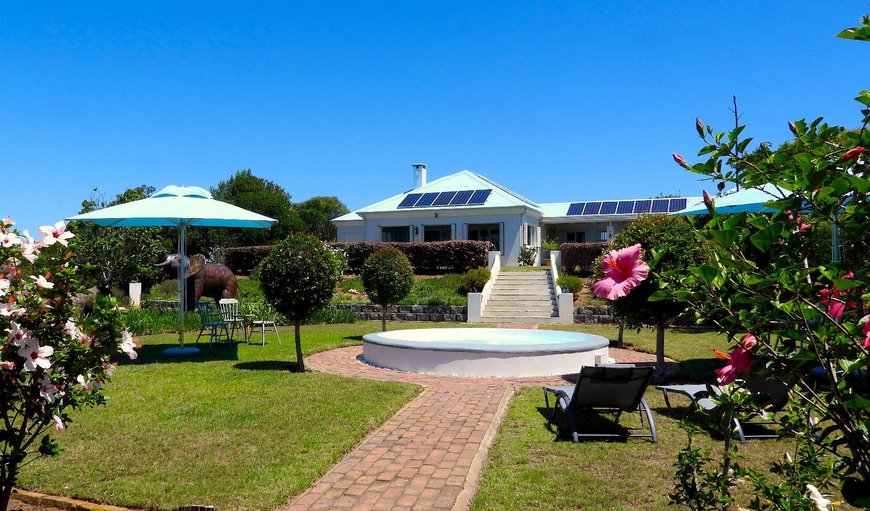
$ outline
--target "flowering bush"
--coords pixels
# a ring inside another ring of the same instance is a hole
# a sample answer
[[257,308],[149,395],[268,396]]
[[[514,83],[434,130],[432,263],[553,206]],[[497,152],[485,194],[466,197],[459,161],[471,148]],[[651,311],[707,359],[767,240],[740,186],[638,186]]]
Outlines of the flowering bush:
[[63,222],[39,228],[42,239],[38,242],[26,231],[18,233],[11,219],[5,218],[0,221],[0,336],[0,422],[0,510],[5,510],[20,466],[41,456],[52,455],[58,451],[58,445],[48,433],[51,429],[62,431],[70,424],[69,409],[102,404],[106,401],[100,390],[115,369],[109,358],[120,350],[135,358],[134,340],[128,331],[122,331],[120,313],[113,298],[93,296],[87,313],[75,304],[82,291],[76,267],[70,263],[73,254],[68,245],[73,234],[66,230]]

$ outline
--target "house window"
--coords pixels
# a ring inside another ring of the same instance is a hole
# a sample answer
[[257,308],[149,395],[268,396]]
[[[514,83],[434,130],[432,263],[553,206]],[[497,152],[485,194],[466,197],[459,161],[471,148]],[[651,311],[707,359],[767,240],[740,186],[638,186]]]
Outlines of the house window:
[[428,242],[447,241],[451,240],[451,234],[452,230],[451,225],[428,225],[424,227],[424,237],[423,241]]
[[398,226],[394,227],[381,227],[381,241],[386,242],[410,242],[410,226]]
[[599,241],[608,241],[610,240],[610,236],[608,230],[599,230],[598,233],[598,237]]
[[494,246],[496,251],[501,251],[501,230],[499,224],[468,224],[468,240],[490,241]]
[[566,243],[585,243],[585,232],[567,232],[566,235]]

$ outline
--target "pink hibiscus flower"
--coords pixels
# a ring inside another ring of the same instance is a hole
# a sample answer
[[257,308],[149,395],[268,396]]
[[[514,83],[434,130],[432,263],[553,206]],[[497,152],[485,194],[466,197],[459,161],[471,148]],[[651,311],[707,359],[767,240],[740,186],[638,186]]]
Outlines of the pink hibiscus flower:
[[647,278],[650,267],[641,259],[641,245],[637,244],[617,251],[612,251],[603,258],[602,267],[605,278],[596,282],[593,287],[594,294],[598,297],[613,300],[626,296],[631,290]]
[[[826,306],[829,314],[832,318],[837,319],[842,317],[847,307],[853,308],[857,306],[855,300],[851,299],[845,299],[841,298],[844,292],[837,289],[836,285],[832,285],[831,288],[820,290],[820,303]],[[849,279],[855,276],[850,272],[842,276],[843,279]]]
[[747,334],[734,349],[729,356],[717,350],[713,350],[718,358],[729,361],[729,364],[715,371],[719,384],[724,385],[733,382],[738,374],[747,373],[751,365],[752,359],[750,351],[757,343],[756,337],[751,334]]

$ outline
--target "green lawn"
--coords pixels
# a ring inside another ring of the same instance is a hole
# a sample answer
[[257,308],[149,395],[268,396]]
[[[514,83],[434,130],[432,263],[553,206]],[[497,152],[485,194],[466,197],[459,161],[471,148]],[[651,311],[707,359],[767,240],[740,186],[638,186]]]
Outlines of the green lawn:
[[[459,293],[460,282],[462,276],[458,274],[447,274],[442,276],[415,276],[414,286],[408,296],[401,300],[399,304],[418,305],[467,305],[467,297]],[[364,294],[364,289],[361,277],[353,276],[342,280],[337,287],[337,292],[334,296],[332,302],[337,304],[356,303],[370,303],[367,297],[361,294],[349,294],[348,291],[352,289]]]
[[[543,410],[544,402],[540,388],[523,388],[517,395],[499,432],[472,506],[472,510],[549,510],[582,509],[586,511],[602,510],[655,510],[676,509],[667,505],[667,493],[673,489],[674,461],[679,450],[685,446],[686,436],[665,406],[660,392],[652,388],[645,395],[653,410],[660,442],[654,445],[645,439],[631,439],[626,442],[586,442],[576,445],[563,437],[557,441],[555,434],[547,429]],[[708,380],[712,378],[712,369],[717,366],[711,351],[713,347],[721,350],[727,347],[725,339],[710,332],[677,329],[666,334],[666,354],[681,363],[681,367],[690,371],[687,379],[696,380],[706,374]],[[745,465],[765,471],[770,462],[780,458],[793,447],[793,439],[786,438],[775,440],[755,440],[740,449]],[[654,352],[654,331],[644,330],[639,334],[626,330],[624,340],[640,350]],[[617,327],[602,325],[569,325],[548,327],[589,332],[616,339]],[[721,441],[714,441],[709,434],[703,433],[695,438],[698,445],[711,449],[721,448]],[[637,416],[633,415],[628,423],[637,426]],[[837,509],[853,509],[847,506]]]
[[[25,468],[20,481],[21,487],[123,506],[166,509],[189,504],[215,505],[220,509],[273,509],[304,490],[368,432],[383,423],[420,390],[413,385],[361,380],[315,373],[297,374],[284,369],[294,361],[291,329],[283,328],[281,345],[270,335],[266,346],[237,344],[217,346],[192,359],[165,359],[158,354],[176,340],[173,334],[145,337],[138,361],[123,361],[107,390],[108,406],[78,412],[69,430],[56,435],[63,450],[61,456],[36,461]],[[380,329],[376,323],[304,326],[303,343],[306,354],[360,342],[360,335]]]

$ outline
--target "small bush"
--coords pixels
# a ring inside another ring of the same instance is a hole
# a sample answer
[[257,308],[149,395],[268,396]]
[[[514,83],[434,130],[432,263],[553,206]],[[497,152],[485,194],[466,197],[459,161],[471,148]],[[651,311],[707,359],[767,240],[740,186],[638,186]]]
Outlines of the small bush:
[[359,315],[352,310],[334,309],[327,307],[313,312],[306,321],[306,324],[343,324],[356,323],[359,319]]
[[534,265],[535,259],[537,252],[537,247],[528,245],[526,246],[521,246],[519,255],[518,260],[520,266],[530,266]]
[[491,277],[490,269],[483,267],[470,270],[463,275],[462,275],[459,292],[466,296],[470,293],[476,293],[481,292],[483,288],[490,279]]
[[410,263],[405,255],[397,249],[390,247],[386,247],[371,255],[366,261],[362,268],[361,275],[364,288],[371,301],[383,307],[382,328],[386,331],[386,306],[395,303],[408,295],[414,286],[414,274]]
[[571,275],[560,275],[557,281],[557,285],[562,289],[567,289],[571,293],[575,295],[581,291],[583,286],[582,280],[578,277]]
[[270,245],[263,245],[261,246],[233,247],[221,248],[215,251],[215,258],[216,262],[223,264],[229,268],[234,274],[244,276],[250,275],[255,269],[269,254],[274,247]]
[[591,276],[597,273],[598,269],[595,265],[595,261],[599,258],[604,250],[608,248],[609,242],[591,242],[589,243],[564,243],[560,246],[561,258],[561,263],[565,271],[570,274],[583,277]]
[[142,300],[177,300],[179,292],[178,289],[178,279],[168,279],[170,280],[165,280],[151,287],[147,292],[143,294]]

